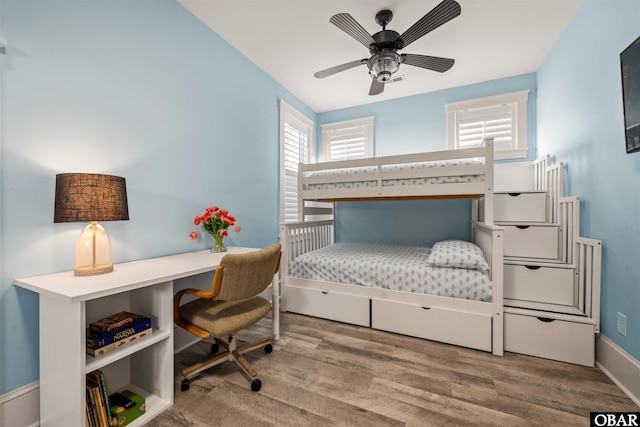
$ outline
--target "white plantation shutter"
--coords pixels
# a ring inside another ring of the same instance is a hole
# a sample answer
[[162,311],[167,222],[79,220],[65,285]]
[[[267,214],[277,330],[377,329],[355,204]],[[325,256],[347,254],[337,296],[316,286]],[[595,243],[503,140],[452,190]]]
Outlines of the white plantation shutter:
[[322,131],[323,160],[327,161],[348,160],[373,157],[373,139],[374,117],[367,117],[367,118],[345,121],[321,125]]
[[298,175],[299,163],[306,163],[310,162],[310,156],[313,122],[281,100],[280,105],[280,133],[281,137],[280,146],[281,159],[280,176],[280,222],[293,222],[298,221]]
[[469,110],[456,113],[459,148],[468,148],[482,145],[484,137],[494,137],[494,147],[496,151],[503,151],[511,148],[513,141],[513,122],[514,110],[513,105],[502,105],[500,106],[490,107],[478,110]]
[[528,99],[528,91],[521,91],[512,93],[446,104],[447,119],[448,149],[460,149],[481,146],[484,138],[490,137],[494,138],[495,159],[527,157],[526,126],[526,103]]

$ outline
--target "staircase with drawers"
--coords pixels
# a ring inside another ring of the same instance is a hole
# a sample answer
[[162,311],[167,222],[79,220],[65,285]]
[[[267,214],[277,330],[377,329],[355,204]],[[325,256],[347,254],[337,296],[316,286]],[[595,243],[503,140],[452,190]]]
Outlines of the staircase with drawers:
[[494,222],[504,227],[504,316],[505,351],[514,352],[588,366],[595,366],[595,334],[599,332],[600,277],[601,244],[599,240],[579,237],[579,199],[575,197],[563,197],[563,163],[551,165],[548,157],[533,162],[534,180],[533,190],[512,192],[496,192],[494,196]]

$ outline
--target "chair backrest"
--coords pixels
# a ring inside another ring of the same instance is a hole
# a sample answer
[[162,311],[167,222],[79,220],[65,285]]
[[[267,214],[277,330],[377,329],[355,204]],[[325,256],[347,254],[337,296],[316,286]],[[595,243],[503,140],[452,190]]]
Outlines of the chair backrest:
[[251,252],[242,254],[226,254],[222,259],[220,263],[222,275],[219,292],[214,299],[228,301],[240,300],[250,298],[263,292],[271,283],[275,275],[278,271],[280,262],[281,245],[277,243],[266,248]]

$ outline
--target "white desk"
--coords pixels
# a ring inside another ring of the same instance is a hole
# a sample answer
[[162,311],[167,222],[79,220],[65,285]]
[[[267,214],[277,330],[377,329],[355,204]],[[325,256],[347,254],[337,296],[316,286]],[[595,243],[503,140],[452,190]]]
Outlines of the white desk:
[[[85,381],[87,373],[99,368],[105,373],[108,389],[116,391],[128,388],[146,397],[146,413],[129,425],[140,426],[173,404],[174,379],[173,342],[173,320],[172,305],[174,280],[213,271],[225,254],[201,251],[124,263],[115,265],[112,273],[95,276],[77,277],[72,271],[15,280],[14,285],[40,293],[40,426],[84,426],[86,419]],[[153,334],[97,358],[86,354],[86,330],[87,324],[123,310],[141,313],[151,318]],[[274,340],[279,338],[279,296],[278,281],[272,283],[273,321]],[[250,248],[229,247],[229,253],[246,253],[256,249]]]

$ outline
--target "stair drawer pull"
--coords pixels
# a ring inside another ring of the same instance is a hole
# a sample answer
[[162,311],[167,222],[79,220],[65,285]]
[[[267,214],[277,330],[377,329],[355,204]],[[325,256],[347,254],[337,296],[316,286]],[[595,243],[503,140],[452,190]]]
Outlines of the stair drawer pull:
[[508,193],[509,196],[516,197],[522,194],[520,193]]
[[327,294],[330,292],[326,291],[321,291],[321,293],[326,295]]
[[540,269],[540,266],[529,265],[525,265],[526,268],[530,270],[535,270]]
[[530,226],[526,225],[517,225],[515,226],[519,229],[523,229],[522,230],[530,228]]
[[426,310],[430,310],[432,308],[430,307],[421,306],[422,309]]
[[548,323],[555,321],[556,319],[541,317],[536,317],[539,321],[543,322]]

